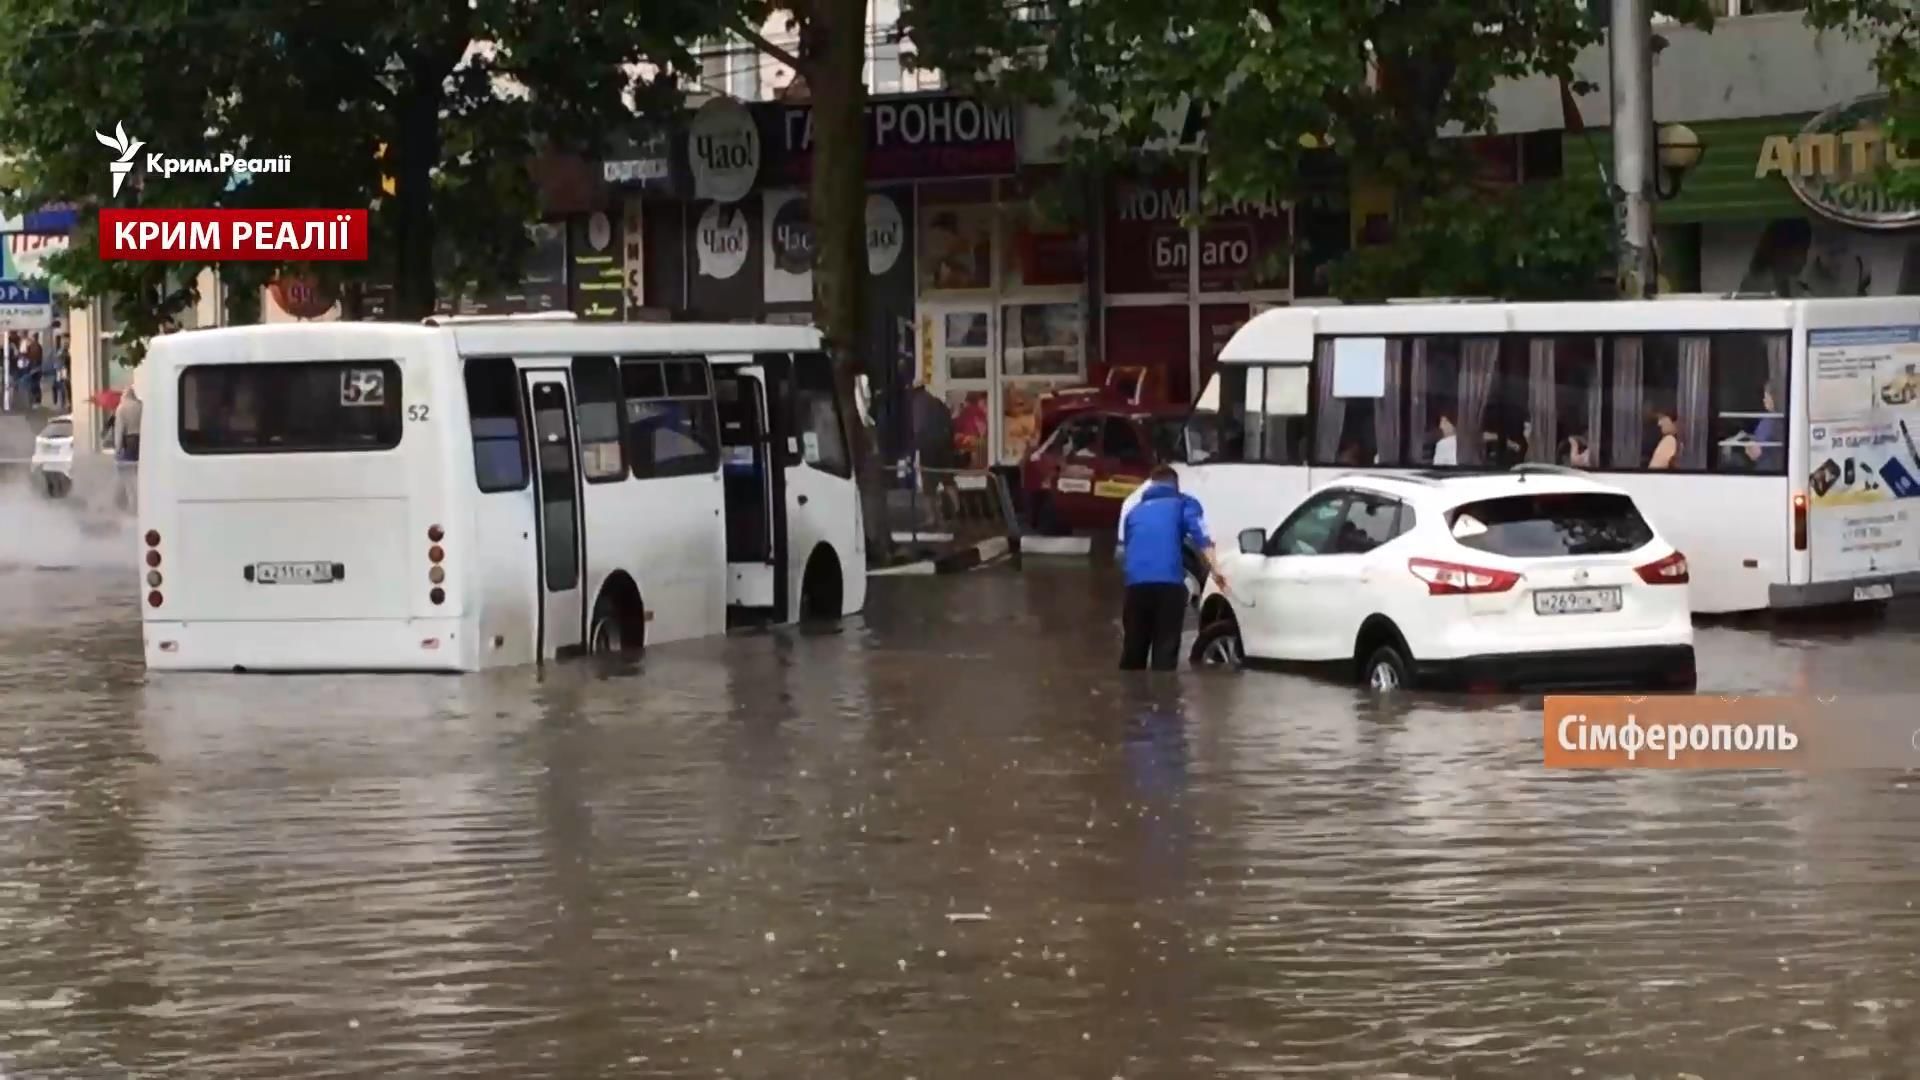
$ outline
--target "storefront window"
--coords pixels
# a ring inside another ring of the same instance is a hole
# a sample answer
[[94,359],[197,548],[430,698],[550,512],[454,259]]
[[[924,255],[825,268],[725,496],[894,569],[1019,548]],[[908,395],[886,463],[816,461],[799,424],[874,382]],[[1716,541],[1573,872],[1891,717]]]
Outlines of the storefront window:
[[921,286],[924,291],[960,291],[992,289],[994,282],[994,206],[989,185],[962,185],[949,189],[924,189],[920,211]]
[[1083,229],[1077,228],[1064,212],[1067,194],[1060,186],[1058,169],[1037,169],[1018,179],[1002,182],[1000,195],[1003,288],[1010,289],[1081,285],[1085,280]]
[[1000,464],[1016,464],[1035,447],[1038,435],[1040,395],[1050,390],[1083,382],[1084,372],[1081,309],[1077,303],[1005,304],[1002,309],[1002,334],[1001,395],[1002,417]]

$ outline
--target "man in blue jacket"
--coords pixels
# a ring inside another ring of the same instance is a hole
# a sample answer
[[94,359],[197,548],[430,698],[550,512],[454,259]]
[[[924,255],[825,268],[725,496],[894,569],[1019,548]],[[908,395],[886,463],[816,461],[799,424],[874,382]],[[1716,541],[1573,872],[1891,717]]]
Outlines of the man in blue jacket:
[[1123,611],[1122,670],[1145,670],[1151,657],[1153,670],[1168,671],[1177,669],[1179,644],[1189,600],[1183,564],[1184,544],[1189,541],[1200,552],[1215,581],[1225,587],[1214,561],[1213,543],[1207,533],[1199,501],[1180,492],[1178,475],[1170,466],[1155,467],[1137,503],[1125,511],[1121,525],[1126,592]]

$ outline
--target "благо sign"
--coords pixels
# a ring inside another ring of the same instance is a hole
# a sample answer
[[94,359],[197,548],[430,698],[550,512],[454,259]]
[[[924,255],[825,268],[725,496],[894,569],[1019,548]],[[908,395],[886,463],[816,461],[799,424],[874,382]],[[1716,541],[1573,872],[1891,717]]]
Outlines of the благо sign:
[[1856,227],[1885,230],[1920,226],[1920,202],[1892,198],[1881,184],[1880,171],[1883,164],[1901,170],[1920,165],[1920,158],[1906,155],[1886,136],[1886,96],[1874,95],[1829,109],[1813,118],[1798,135],[1771,135],[1762,143],[1755,174],[1757,178],[1784,177],[1796,197],[1818,214]]

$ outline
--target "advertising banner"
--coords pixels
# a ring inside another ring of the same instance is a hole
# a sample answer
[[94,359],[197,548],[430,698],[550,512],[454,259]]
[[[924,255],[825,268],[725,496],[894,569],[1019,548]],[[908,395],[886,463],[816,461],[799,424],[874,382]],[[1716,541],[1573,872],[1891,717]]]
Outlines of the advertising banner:
[[1920,571],[1920,325],[1808,332],[1810,403],[1809,543],[1814,581],[1828,581]]

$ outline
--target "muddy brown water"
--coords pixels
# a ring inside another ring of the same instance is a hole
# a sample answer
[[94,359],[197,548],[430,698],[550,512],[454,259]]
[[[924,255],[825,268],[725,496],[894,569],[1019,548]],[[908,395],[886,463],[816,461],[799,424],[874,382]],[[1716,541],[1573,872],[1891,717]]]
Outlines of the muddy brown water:
[[[5,1077],[900,1077],[1545,1076],[1855,1077],[1920,1075],[1917,795],[1907,774],[1560,774],[1543,771],[1533,702],[1428,698],[1380,707],[1344,688],[1286,675],[1118,676],[1110,578],[1076,567],[874,582],[870,611],[834,632],[762,634],[653,650],[644,660],[467,677],[146,677],[124,575],[81,561],[64,571],[0,564],[0,1068]],[[1882,621],[1812,628],[1701,630],[1704,690],[1910,692],[1920,687],[1920,617],[1902,610]]]

